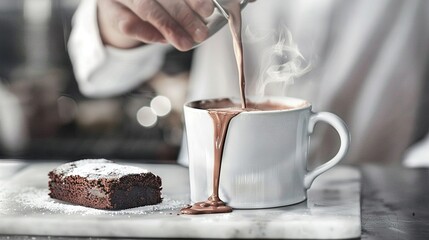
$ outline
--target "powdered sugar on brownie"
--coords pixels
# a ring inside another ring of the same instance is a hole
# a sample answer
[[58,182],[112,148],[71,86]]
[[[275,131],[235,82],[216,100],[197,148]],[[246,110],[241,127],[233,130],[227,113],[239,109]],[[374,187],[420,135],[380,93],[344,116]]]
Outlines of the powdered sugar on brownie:
[[62,175],[65,177],[70,176],[80,176],[85,178],[94,180],[95,179],[106,178],[108,179],[119,178],[126,175],[135,174],[144,174],[149,172],[145,169],[131,166],[127,166],[121,165],[105,159],[86,159],[77,161],[64,164],[58,167],[54,171],[54,173]]

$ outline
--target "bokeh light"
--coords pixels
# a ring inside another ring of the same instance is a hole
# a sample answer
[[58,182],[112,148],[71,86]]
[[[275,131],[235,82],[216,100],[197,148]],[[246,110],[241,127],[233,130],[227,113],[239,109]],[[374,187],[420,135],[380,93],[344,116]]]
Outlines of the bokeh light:
[[171,102],[167,97],[163,96],[159,95],[161,96],[155,96],[157,97],[153,98],[150,104],[151,107],[153,111],[156,115],[161,117],[167,115],[171,110],[172,109]]
[[65,96],[60,96],[57,100],[58,111],[58,115],[60,119],[63,123],[68,123],[73,121],[76,117],[78,109],[77,103],[73,98]]
[[151,107],[145,106],[141,108],[140,108],[137,113],[137,120],[139,123],[141,125],[145,127],[151,127],[155,125],[157,121],[157,116],[154,112]]

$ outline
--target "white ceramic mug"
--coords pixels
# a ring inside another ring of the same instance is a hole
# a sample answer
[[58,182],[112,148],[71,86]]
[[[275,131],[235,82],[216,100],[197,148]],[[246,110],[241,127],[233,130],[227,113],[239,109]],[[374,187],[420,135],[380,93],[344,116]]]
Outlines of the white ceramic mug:
[[[219,197],[233,208],[265,208],[283,206],[297,203],[306,199],[306,193],[315,178],[335,165],[344,158],[348,150],[350,142],[350,135],[344,122],[334,114],[326,112],[315,113],[311,111],[311,104],[304,100],[294,98],[278,97],[267,97],[263,98],[249,98],[253,102],[264,102],[268,100],[272,103],[295,107],[288,110],[281,110],[246,112],[242,112],[231,120],[225,141],[220,178]],[[212,194],[214,153],[213,140],[213,122],[206,109],[197,109],[198,101],[185,104],[184,109],[189,158],[191,202],[205,201]],[[307,171],[307,161],[310,138],[315,124],[320,121],[328,123],[338,132],[341,142],[338,152],[331,160],[311,171]]]

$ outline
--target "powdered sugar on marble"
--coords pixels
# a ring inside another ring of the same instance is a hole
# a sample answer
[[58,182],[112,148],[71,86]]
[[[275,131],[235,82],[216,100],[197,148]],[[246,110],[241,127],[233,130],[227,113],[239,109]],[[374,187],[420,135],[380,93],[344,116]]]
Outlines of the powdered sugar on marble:
[[50,190],[45,189],[30,188],[25,188],[13,191],[9,191],[11,197],[12,195],[15,202],[19,205],[26,209],[30,209],[36,212],[40,212],[44,215],[49,214],[85,215],[142,215],[159,213],[163,213],[163,211],[175,211],[179,212],[181,208],[187,205],[188,202],[172,199],[167,196],[163,196],[163,200],[162,203],[155,205],[151,205],[115,211],[117,210],[100,210],[72,204],[50,198],[48,194]]
[[64,164],[58,167],[54,171],[55,173],[63,175],[64,177],[69,176],[80,176],[91,180],[103,178],[107,178],[110,179],[115,178],[119,178],[123,176],[131,174],[135,174],[148,173],[146,169],[130,166],[121,165],[105,159],[86,159],[77,161]]

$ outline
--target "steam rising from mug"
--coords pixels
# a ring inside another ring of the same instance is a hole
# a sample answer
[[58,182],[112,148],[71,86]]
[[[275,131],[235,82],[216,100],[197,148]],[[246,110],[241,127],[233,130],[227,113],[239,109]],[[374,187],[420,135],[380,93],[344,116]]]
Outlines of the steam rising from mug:
[[283,87],[283,95],[285,93],[287,86],[293,84],[296,79],[302,76],[311,70],[311,64],[307,62],[299,50],[298,46],[293,40],[291,32],[285,27],[276,32],[272,31],[267,33],[258,35],[250,31],[250,29],[246,27],[246,38],[255,43],[260,42],[274,41],[276,43],[263,51],[260,70],[254,86],[255,94],[258,96],[263,96],[267,94],[266,91],[268,85],[276,83]]

